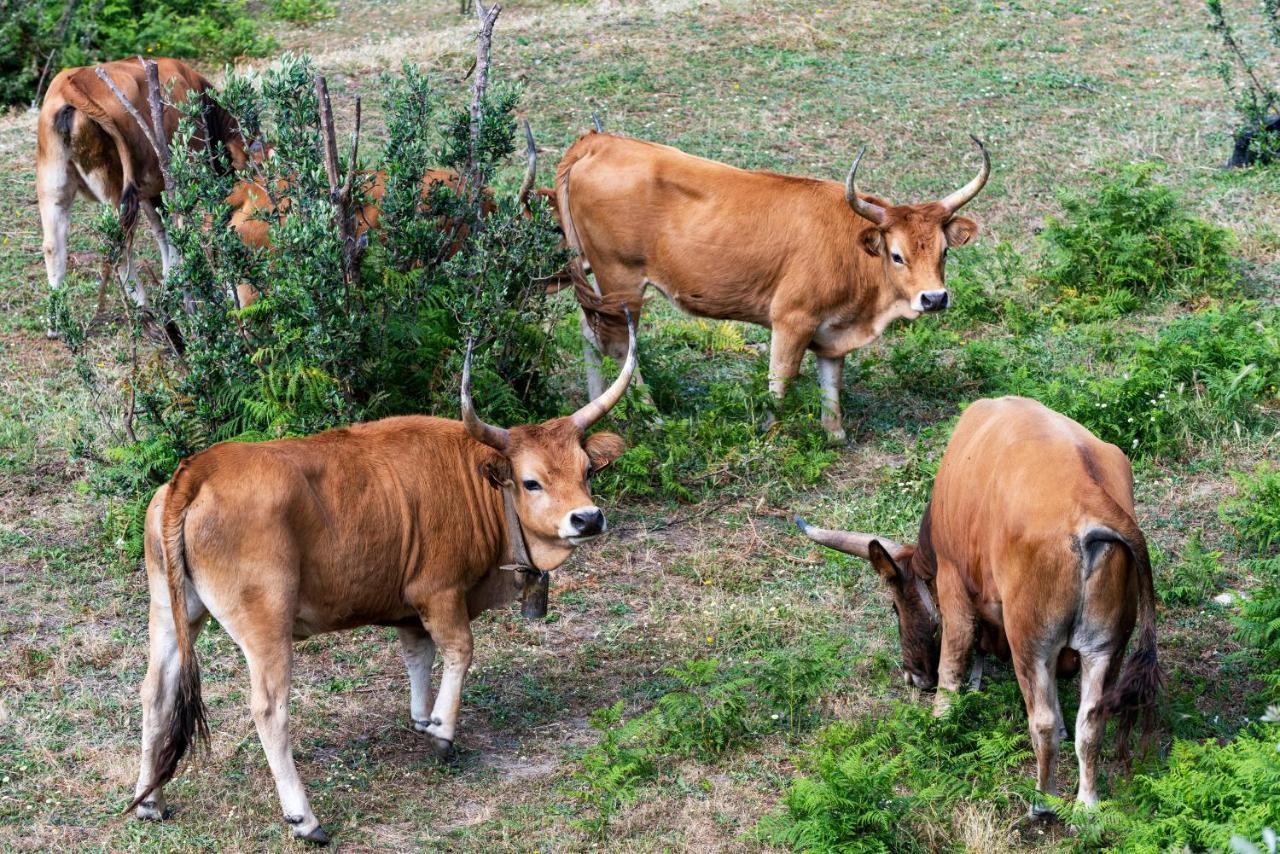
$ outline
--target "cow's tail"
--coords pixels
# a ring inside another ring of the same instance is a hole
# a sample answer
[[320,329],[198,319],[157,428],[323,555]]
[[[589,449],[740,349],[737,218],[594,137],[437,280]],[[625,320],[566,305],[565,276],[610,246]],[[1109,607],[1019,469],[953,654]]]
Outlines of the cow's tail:
[[1086,533],[1081,544],[1085,558],[1106,543],[1117,543],[1127,550],[1137,573],[1138,597],[1137,609],[1138,635],[1136,644],[1118,679],[1104,694],[1100,703],[1091,713],[1104,721],[1113,718],[1117,721],[1117,737],[1121,755],[1127,758],[1128,738],[1135,722],[1141,714],[1147,736],[1153,730],[1155,705],[1164,688],[1164,675],[1158,659],[1156,631],[1155,594],[1149,554],[1145,536],[1128,514],[1121,511],[1119,524],[1096,526]]
[[191,483],[190,470],[185,460],[176,471],[161,509],[162,528],[161,548],[179,657],[179,673],[169,721],[159,723],[165,730],[155,758],[154,775],[149,786],[135,797],[124,812],[130,812],[173,777],[183,756],[198,739],[208,740],[209,734],[197,660],[193,645],[186,602],[186,582],[188,571],[186,560],[184,527],[187,510],[198,489],[198,483]]
[[566,244],[574,254],[568,266],[569,278],[573,285],[575,297],[584,310],[596,315],[601,319],[626,329],[627,321],[624,309],[625,301],[612,296],[605,296],[587,275],[590,271],[589,263],[584,254],[581,240],[570,208],[570,178],[573,167],[585,153],[579,146],[583,139],[593,136],[595,132],[589,132],[574,145],[559,165],[556,177],[556,200]]
[[[97,124],[111,139],[116,149],[121,166],[121,194],[119,202],[119,216],[122,229],[126,235],[131,234],[136,225],[139,211],[139,200],[134,171],[133,156],[124,133],[117,125],[114,118],[76,85],[72,78],[63,90],[63,95],[69,106]],[[68,121],[67,128],[68,140],[71,128]]]

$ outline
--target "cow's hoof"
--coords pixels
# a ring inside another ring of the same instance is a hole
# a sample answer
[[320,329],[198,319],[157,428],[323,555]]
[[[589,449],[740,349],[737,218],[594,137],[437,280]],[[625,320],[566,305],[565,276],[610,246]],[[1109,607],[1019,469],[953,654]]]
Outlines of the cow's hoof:
[[1046,804],[1038,803],[1033,803],[1030,808],[1027,817],[1030,822],[1049,821],[1056,819],[1057,815],[1053,807]]
[[847,444],[847,434],[845,430],[841,429],[837,430],[827,430],[827,444],[831,446],[842,446]]
[[147,821],[161,821],[168,817],[163,805],[155,800],[150,799],[139,803],[135,811],[135,815],[137,819]]
[[448,761],[454,758],[455,754],[454,746],[452,740],[438,737],[439,736],[429,735],[429,743],[432,751],[436,758],[442,761]]
[[429,728],[432,724],[432,721],[428,720],[421,720],[413,719],[413,729],[419,733],[429,734]]
[[50,328],[46,330],[46,338],[49,340],[59,340],[61,337],[60,333],[54,329]]
[[319,824],[314,829],[309,832],[304,834],[300,834],[295,831],[295,837],[312,844],[319,846],[327,846],[330,842],[330,838]]

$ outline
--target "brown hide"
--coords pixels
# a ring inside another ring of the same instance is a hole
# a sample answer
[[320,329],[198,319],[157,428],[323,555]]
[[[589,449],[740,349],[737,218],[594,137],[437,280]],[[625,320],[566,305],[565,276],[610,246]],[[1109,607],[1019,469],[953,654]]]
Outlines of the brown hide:
[[[80,176],[79,190],[101,202],[122,206],[122,223],[129,229],[136,215],[136,198],[158,199],[163,191],[163,179],[155,152],[137,124],[95,72],[96,65],[62,70],[52,81],[46,93],[38,123],[37,162],[42,164],[56,157],[55,150],[69,150],[69,160]],[[156,59],[161,85],[173,91],[166,99],[170,104],[184,100],[190,91],[205,93],[212,88],[208,81],[184,63],[176,59],[160,58]],[[134,59],[101,64],[143,118],[150,120],[146,81],[141,63]],[[233,169],[245,165],[244,148],[234,119],[210,100],[205,99],[211,138],[227,147]],[[167,103],[163,110],[164,132],[169,139],[177,129],[179,112]],[[137,192],[132,200],[126,192],[131,185]]]
[[[578,298],[607,350],[625,345],[625,326],[620,322],[622,304],[638,317],[644,283],[650,282],[682,309],[697,316],[744,321],[782,330],[820,354],[838,358],[876,338],[893,318],[918,316],[909,303],[920,287],[942,287],[943,225],[964,222],[954,242],[963,243],[976,231],[975,223],[950,215],[936,203],[896,207],[871,195],[863,197],[887,208],[890,222],[878,228],[852,211],[841,183],[738,168],[683,153],[672,147],[593,131],[580,138],[563,157],[557,172],[559,207],[569,245],[579,248],[601,288],[603,299],[597,299],[584,277],[577,285]],[[890,281],[884,256],[869,254],[863,238],[883,232],[900,235],[904,250],[920,254],[918,270]]]
[[[863,535],[802,527],[816,541],[869,558],[890,587],[898,616],[904,665],[911,680],[922,687],[940,686],[935,710],[945,711],[976,650],[1010,654],[1026,704],[1041,791],[1056,793],[1052,775],[1064,724],[1056,693],[1056,677],[1080,669],[1082,683],[1076,742],[1081,768],[1079,798],[1088,805],[1096,801],[1095,768],[1104,719],[1116,715],[1122,751],[1136,712],[1150,709],[1163,685],[1156,652],[1154,593],[1146,541],[1136,522],[1131,467],[1122,450],[1098,439],[1076,422],[1027,398],[1009,397],[972,403],[959,420],[943,457],[916,544],[900,546]],[[1136,619],[1142,631],[1124,673],[1119,668]]]
[[[270,249],[269,220],[272,213],[278,211],[281,218],[286,214],[289,202],[290,183],[282,179],[277,180],[275,195],[278,201],[274,207],[261,181],[255,179],[239,181],[225,200],[233,209],[229,223],[248,247],[262,249]],[[382,170],[361,170],[357,175],[366,183],[363,197],[366,201],[356,212],[356,238],[378,227],[380,218],[380,204],[385,192],[386,173]],[[435,184],[443,184],[456,192],[460,191],[462,181],[455,171],[442,169],[432,169],[423,174],[421,194],[425,200]],[[482,214],[487,216],[497,208],[491,200],[491,191],[487,190],[482,205]],[[467,233],[464,225],[459,233],[458,241],[451,246],[449,254],[456,253]],[[442,221],[440,225],[442,229],[448,225]]]

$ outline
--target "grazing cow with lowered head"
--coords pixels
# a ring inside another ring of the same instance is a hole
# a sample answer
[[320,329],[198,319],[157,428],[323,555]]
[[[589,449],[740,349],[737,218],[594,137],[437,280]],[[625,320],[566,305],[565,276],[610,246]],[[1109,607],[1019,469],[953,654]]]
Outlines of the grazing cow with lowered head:
[[[581,256],[571,268],[581,309],[589,387],[594,394],[602,385],[597,350],[621,359],[628,339],[622,308],[639,318],[645,286],[652,284],[678,307],[696,316],[752,322],[771,329],[770,390],[780,399],[797,373],[806,348],[815,351],[824,399],[823,425],[834,439],[844,440],[839,397],[845,354],[876,339],[892,320],[945,310],[949,302],[944,273],[947,248],[967,244],[978,231],[977,223],[956,213],[984,187],[990,172],[989,157],[979,141],[984,164],[972,182],[937,202],[901,206],[856,191],[856,159],[844,183],[740,169],[686,154],[672,147],[590,131],[571,146],[557,169],[558,208],[567,242]],[[598,295],[585,277],[588,265],[598,284]]]
[[[43,249],[50,289],[59,289],[65,276],[69,212],[77,193],[118,208],[126,242],[118,275],[132,286],[135,302],[145,306],[145,296],[133,272],[132,241],[139,209],[144,213],[158,241],[164,273],[168,272],[177,256],[167,240],[158,211],[164,186],[159,160],[144,133],[94,69],[101,67],[142,116],[149,117],[148,88],[141,62],[121,60],[94,66],[65,69],[54,78],[46,93],[38,121],[36,183],[43,234]],[[160,83],[172,92],[165,97],[171,102],[181,102],[193,91],[201,96],[208,143],[225,150],[229,162],[222,163],[227,168],[242,168],[247,160],[237,122],[209,96],[212,84],[178,59],[156,59]],[[165,136],[171,139],[180,119],[179,110],[167,103],[162,110]]]
[[[1156,647],[1154,591],[1146,541],[1135,519],[1131,467],[1121,449],[1101,441],[1076,422],[1026,398],[1008,397],[977,401],[961,416],[943,457],[915,545],[901,545],[870,535],[824,530],[796,521],[808,536],[819,543],[869,560],[890,588],[898,621],[904,666],[909,681],[922,688],[939,687],[934,712],[941,714],[960,685],[978,634],[1006,643],[1025,703],[1038,769],[1038,790],[1055,795],[1054,768],[1064,726],[1055,683],[1060,661],[1078,662],[1082,685],[1074,739],[1080,766],[1078,800],[1088,806],[1096,803],[1095,768],[1106,718],[1118,716],[1122,752],[1137,712],[1149,712],[1163,684]],[[1137,616],[1139,631],[1136,647],[1121,675],[1122,658]]]
[[[168,484],[158,490],[146,513],[145,553],[150,595],[150,658],[142,692],[142,764],[131,808],[144,820],[164,817],[163,789],[192,740],[207,733],[193,642],[211,615],[243,650],[251,680],[250,706],[292,834],[315,843],[327,841],[297,773],[290,747],[288,716],[293,639],[368,625],[396,626],[409,675],[411,718],[439,754],[450,753],[456,732],[462,683],[472,659],[471,620],[486,609],[508,603],[521,591],[524,575],[558,568],[577,546],[606,532],[605,516],[590,498],[590,477],[622,454],[623,442],[616,434],[586,432],[621,399],[635,368],[634,338],[620,376],[604,393],[570,416],[507,429],[481,422],[470,401],[468,352],[462,383],[462,422],[423,416],[389,418],[307,437],[255,443],[222,443],[183,461]],[[431,667],[437,648],[444,659],[436,700],[431,704]]]

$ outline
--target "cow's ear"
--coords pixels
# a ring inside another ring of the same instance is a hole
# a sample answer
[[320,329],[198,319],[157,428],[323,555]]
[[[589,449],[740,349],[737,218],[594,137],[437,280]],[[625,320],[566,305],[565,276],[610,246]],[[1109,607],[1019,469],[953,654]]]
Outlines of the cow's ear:
[[496,452],[490,452],[479,463],[477,467],[479,473],[493,488],[502,488],[512,485],[513,477],[511,463],[507,458]]
[[874,257],[878,257],[882,254],[884,246],[884,237],[882,232],[877,228],[867,228],[860,234],[858,239],[861,247],[868,254]]
[[611,432],[599,432],[587,437],[584,443],[584,448],[590,459],[592,473],[600,471],[621,456],[625,450],[625,444],[622,438]]
[[979,226],[974,220],[964,217],[954,217],[943,226],[946,242],[949,247],[956,247],[965,245],[976,236],[979,230]]
[[896,588],[900,588],[904,582],[905,578],[903,571],[899,565],[878,540],[872,540],[869,545],[869,560],[880,576],[888,583]]

